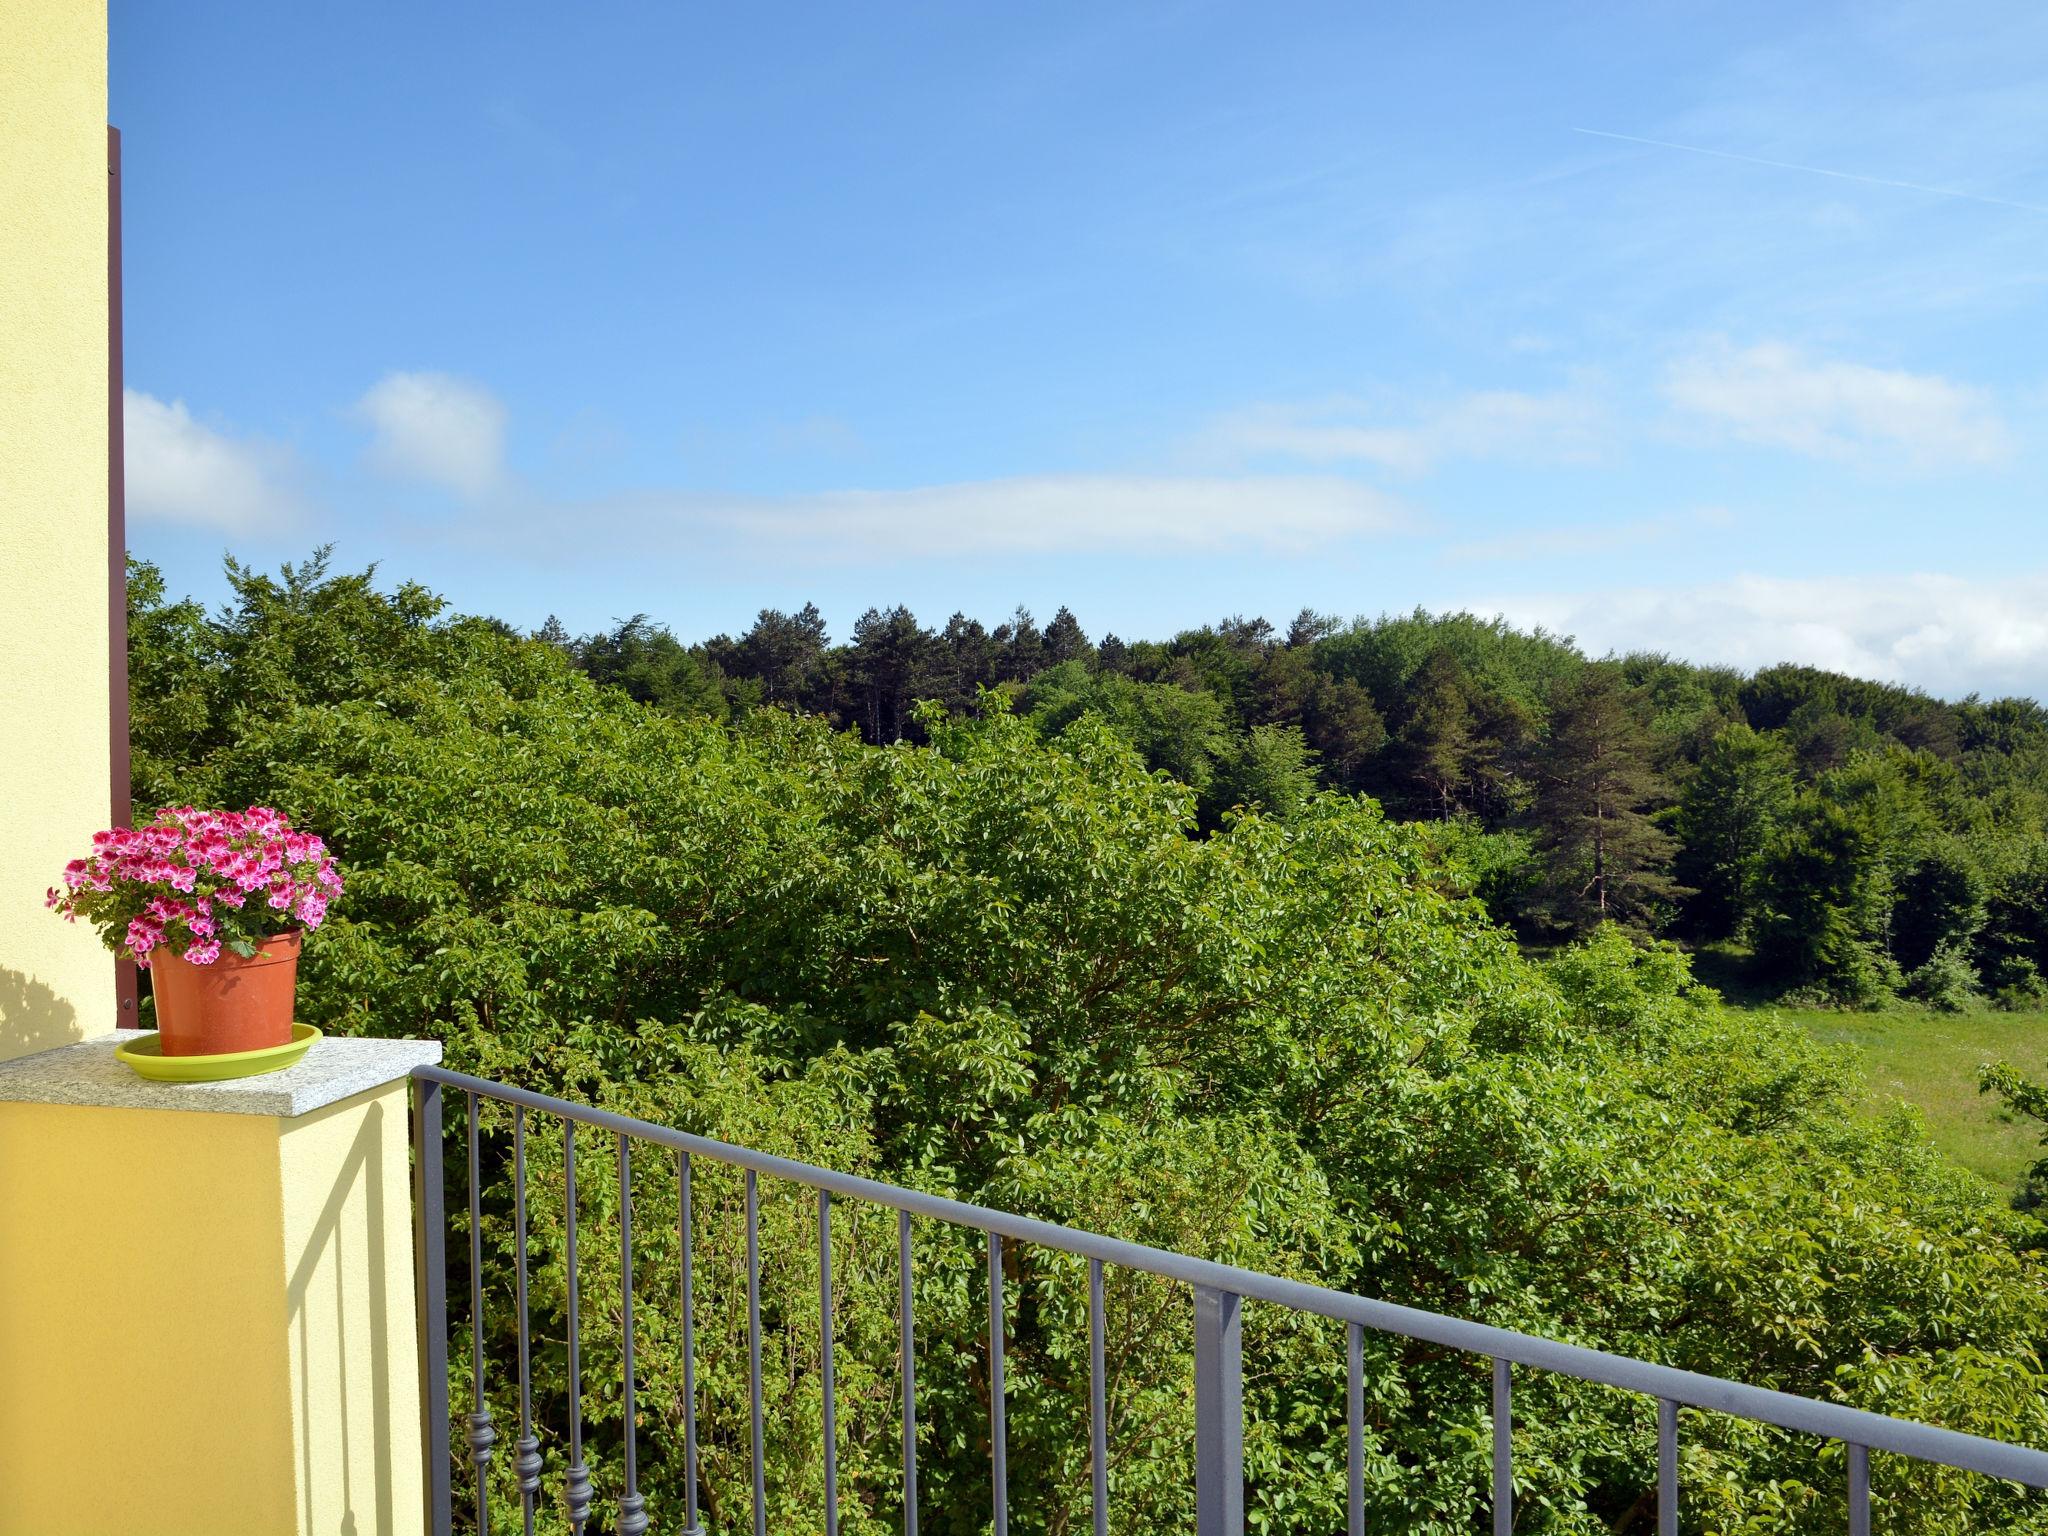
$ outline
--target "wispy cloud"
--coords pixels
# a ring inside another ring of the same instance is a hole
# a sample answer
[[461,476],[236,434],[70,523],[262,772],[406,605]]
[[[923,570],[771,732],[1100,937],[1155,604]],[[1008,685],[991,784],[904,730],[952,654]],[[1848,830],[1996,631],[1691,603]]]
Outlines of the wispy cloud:
[[1485,604],[1515,620],[1573,634],[1591,652],[1649,650],[1750,669],[1783,661],[1800,662],[1879,680],[1910,684],[1952,697],[1975,691],[2048,697],[2048,570],[2002,580],[1974,580],[1933,573],[1793,579],[1750,575],[1715,583],[1513,598]]
[[[1411,521],[1393,497],[1357,480],[1334,474],[1046,474],[883,489],[851,488],[779,495],[708,491],[681,484],[579,499],[552,494],[508,469],[505,450],[507,412],[488,387],[443,373],[389,373],[362,396],[352,413],[373,428],[366,460],[383,475],[441,486],[468,503],[464,512],[420,536],[461,540],[488,535],[561,558],[565,526],[600,533],[602,546],[674,553],[843,562],[1109,551],[1174,554],[1247,550],[1303,552],[1360,536],[1394,532]],[[858,449],[859,436],[838,418],[814,417],[774,430],[780,440],[839,455]]]
[[123,390],[126,508],[138,520],[171,522],[243,533],[266,523],[295,520],[305,508],[292,455],[285,447],[259,439],[233,436],[195,419],[182,400],[167,401],[133,388]]
[[1989,394],[1939,376],[1814,357],[1779,341],[1739,348],[1719,338],[1669,366],[1662,389],[1672,406],[1737,438],[1823,458],[1905,460],[1926,468],[1979,465],[2003,459],[2011,449],[2010,435]]
[[1453,313],[1464,330],[1540,328],[1576,345],[1596,340],[1611,367],[1633,339],[1707,327],[1745,333],[1872,335],[1910,346],[1923,335],[1978,346],[1976,324],[2023,326],[2039,305],[2044,275],[2042,215],[2048,212],[2048,96],[2038,84],[2048,51],[2048,9],[2017,4],[1976,8],[1967,27],[1933,0],[1858,7],[1790,8],[1728,48],[1704,47],[1673,71],[1664,56],[1604,59],[1603,70],[1625,59],[1637,110],[1657,115],[1496,140],[1498,175],[1446,175],[1359,224],[1344,256],[1360,282],[1400,290],[1416,313]]
[[1761,157],[1717,148],[1686,144],[1578,126],[1570,131],[1578,134],[1663,149],[1736,161],[1773,169],[1784,170],[1938,197],[1965,200],[1997,207],[2048,215],[2048,206],[1990,196],[1956,188],[1942,187]]
[[1540,462],[1587,462],[1597,457],[1602,435],[1602,413],[1589,397],[1576,393],[1537,394],[1508,390],[1471,392],[1418,411],[1356,397],[1337,397],[1319,401],[1264,403],[1229,413],[1215,420],[1204,435],[1204,446],[1236,455],[1278,457],[1320,464],[1367,463],[1405,474],[1420,474],[1452,459],[1519,459]]
[[502,403],[487,387],[446,374],[429,372],[391,372],[378,381],[357,402],[352,413],[373,431],[365,457],[373,469],[392,478],[436,484],[471,500],[479,500],[506,485],[504,450],[507,413]]
[[647,492],[572,504],[533,501],[512,505],[494,527],[526,526],[555,553],[562,524],[604,528],[612,538],[650,549],[730,552],[818,562],[853,563],[912,559],[1130,551],[1168,555],[1256,550],[1302,553],[1359,537],[1400,533],[1411,525],[1399,504],[1375,489],[1338,476],[1189,477],[1110,475],[1048,475],[882,490],[841,490],[782,496],[741,496],[681,490]]

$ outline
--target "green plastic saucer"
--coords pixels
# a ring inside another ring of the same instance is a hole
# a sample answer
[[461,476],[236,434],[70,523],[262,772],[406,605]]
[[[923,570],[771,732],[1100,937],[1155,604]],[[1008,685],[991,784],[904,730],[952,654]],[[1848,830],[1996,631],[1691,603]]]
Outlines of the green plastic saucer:
[[219,1081],[263,1074],[288,1068],[302,1059],[312,1044],[323,1036],[321,1030],[309,1024],[293,1023],[289,1043],[241,1052],[198,1055],[164,1056],[156,1034],[116,1047],[114,1055],[140,1076],[156,1081],[179,1082]]

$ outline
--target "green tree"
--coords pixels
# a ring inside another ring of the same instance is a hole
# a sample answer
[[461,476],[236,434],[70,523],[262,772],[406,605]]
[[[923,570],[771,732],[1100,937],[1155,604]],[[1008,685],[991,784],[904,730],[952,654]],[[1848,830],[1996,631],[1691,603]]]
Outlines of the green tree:
[[737,641],[732,661],[735,670],[760,682],[762,701],[802,708],[816,708],[822,701],[830,636],[817,605],[808,603],[792,615],[775,609],[761,609],[753,626]]
[[1020,605],[1008,623],[998,625],[993,634],[997,655],[997,677],[1003,682],[1026,683],[1047,665],[1045,638],[1028,609]]
[[2048,846],[2039,836],[2022,840],[1998,861],[1987,881],[1985,925],[1979,941],[1985,979],[1994,994],[2006,994],[2022,1005],[2048,992]]
[[[1763,885],[1765,909],[1758,924],[1758,952],[1791,978],[1820,987],[1843,1002],[1870,1003],[1891,994],[1902,981],[1899,920],[1907,880],[1941,839],[1930,788],[1942,777],[1929,757],[1894,747],[1885,751],[1858,751],[1839,767],[1822,774],[1796,808],[1767,862]],[[1925,961],[1944,934],[1930,927],[1927,950],[1906,956],[1913,965]],[[1927,890],[1928,922],[1937,920],[1936,885]],[[1953,935],[1967,943],[1967,931]]]
[[1069,662],[1040,673],[1024,697],[1029,718],[1046,735],[1058,735],[1083,716],[1094,715],[1105,721],[1136,747],[1148,765],[1171,776],[1202,800],[1211,798],[1220,763],[1233,752],[1224,708],[1212,694],[1169,683],[1142,683],[1113,673],[1092,673],[1080,662]]
[[1650,929],[1662,924],[1672,901],[1686,892],[1669,870],[1676,843],[1652,815],[1671,798],[1668,784],[1651,764],[1649,732],[1619,671],[1609,666],[1590,667],[1562,691],[1551,710],[1550,733],[1538,756],[1533,816],[1537,852],[1545,867],[1545,892],[1539,908],[1548,918],[1573,928],[1587,928],[1610,920]]
[[956,610],[939,636],[938,653],[934,665],[938,681],[931,696],[954,711],[971,710],[982,689],[997,686],[998,658],[996,642],[981,623]]
[[1300,721],[1303,733],[1333,787],[1355,791],[1365,786],[1369,766],[1388,740],[1386,726],[1367,691],[1354,682],[1317,673],[1302,705]]
[[642,614],[623,621],[611,631],[583,636],[572,646],[579,665],[599,684],[619,688],[634,699],[674,713],[722,717],[729,707],[722,672],[695,655],[668,630]]
[[1892,928],[1894,953],[1901,967],[1910,971],[1927,964],[1940,951],[1950,951],[1961,960],[1973,950],[1987,919],[1988,883],[1975,852],[1962,838],[1936,833],[1898,879]]
[[1722,729],[1710,742],[1680,796],[1674,827],[1682,848],[1676,873],[1698,893],[1687,905],[1699,930],[1709,937],[1724,937],[1744,931],[1756,911],[1767,849],[1796,796],[1793,753],[1782,739],[1737,722]]
[[936,647],[933,635],[921,627],[908,609],[899,605],[886,611],[869,608],[856,623],[846,669],[854,716],[865,741],[883,746],[906,738],[913,730],[912,706],[931,693]]
[[1056,612],[1046,629],[1043,641],[1044,658],[1047,665],[1057,665],[1064,662],[1086,659],[1093,654],[1087,636],[1070,610],[1064,604]]
[[1930,847],[1935,828],[1912,755],[1861,752],[1801,792],[1764,858],[1755,931],[1758,957],[1787,984],[1818,988],[1846,1004],[1869,1006],[1890,997],[1904,979],[1896,948],[1896,917],[1902,884]]
[[1215,789],[1208,810],[1210,820],[1219,820],[1222,812],[1235,807],[1256,808],[1283,822],[1294,820],[1316,788],[1315,757],[1297,728],[1260,724],[1232,742],[1219,766]]
[[1389,745],[1388,760],[1407,806],[1441,817],[1450,817],[1459,807],[1470,782],[1475,744],[1469,681],[1461,661],[1447,649],[1430,654],[1411,681],[1402,720]]

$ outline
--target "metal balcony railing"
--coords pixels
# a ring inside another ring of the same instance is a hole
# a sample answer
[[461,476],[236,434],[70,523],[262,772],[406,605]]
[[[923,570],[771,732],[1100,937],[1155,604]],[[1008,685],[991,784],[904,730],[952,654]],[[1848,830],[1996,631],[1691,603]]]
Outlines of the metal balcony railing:
[[[587,1125],[616,1137],[623,1317],[624,1491],[613,1529],[637,1536],[650,1524],[637,1483],[633,1352],[632,1141],[676,1152],[681,1218],[681,1307],[686,1485],[683,1536],[699,1536],[691,1197],[692,1160],[704,1158],[744,1171],[753,1530],[767,1536],[761,1361],[759,1177],[784,1180],[816,1190],[818,1212],[825,1531],[837,1536],[839,1517],[835,1421],[830,1211],[835,1196],[897,1210],[904,1529],[917,1530],[917,1435],[911,1217],[922,1216],[984,1233],[987,1239],[989,1411],[994,1533],[1006,1536],[1008,1519],[1004,1389],[1005,1241],[1053,1248],[1089,1261],[1091,1508],[1096,1536],[1108,1532],[1104,1340],[1104,1266],[1114,1265],[1188,1285],[1195,1326],[1195,1463],[1198,1536],[1243,1536],[1244,1518],[1241,1303],[1248,1298],[1343,1322],[1347,1329],[1348,1528],[1351,1536],[1365,1533],[1363,1336],[1368,1328],[1492,1360],[1492,1530],[1498,1536],[1513,1532],[1512,1367],[1528,1367],[1642,1394],[1658,1402],[1658,1533],[1679,1533],[1678,1409],[1688,1407],[1757,1421],[1846,1446],[1850,1536],[1869,1536],[1871,1515],[1869,1452],[1877,1450],[2039,1489],[2048,1487],[2048,1452],[1659,1365],[1250,1271],[857,1177],[427,1065],[413,1072],[416,1199],[428,1527],[437,1536],[452,1526],[442,1088],[463,1094],[469,1138],[469,1269],[473,1320],[483,1308],[477,1146],[479,1100],[508,1104],[515,1112],[513,1169],[520,1423],[513,1466],[529,1532],[543,1471],[529,1410],[525,1150],[527,1113],[555,1116],[564,1128],[570,1463],[562,1475],[567,1514],[580,1536],[590,1518],[592,1484],[583,1463],[579,1373],[574,1126]],[[467,1419],[478,1529],[489,1529],[484,1484],[497,1433],[484,1397],[482,1329],[473,1327],[475,1399]]]

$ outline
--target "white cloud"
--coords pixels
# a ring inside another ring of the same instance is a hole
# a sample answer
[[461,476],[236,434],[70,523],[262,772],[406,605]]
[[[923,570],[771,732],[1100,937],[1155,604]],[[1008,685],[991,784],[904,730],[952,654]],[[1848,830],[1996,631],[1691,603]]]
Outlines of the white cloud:
[[1585,462],[1597,456],[1602,415],[1590,399],[1571,393],[1535,394],[1497,389],[1470,393],[1399,419],[1384,406],[1351,396],[1322,401],[1260,404],[1227,415],[1214,422],[1206,438],[1210,446],[1239,454],[1270,455],[1316,463],[1365,462],[1406,474],[1419,474],[1453,458],[1511,458],[1542,462]]
[[[1260,549],[1300,553],[1356,537],[1404,530],[1410,519],[1387,493],[1340,474],[1199,475],[1049,474],[886,489],[838,489],[786,494],[749,494],[664,486],[583,499],[552,496],[507,469],[504,452],[506,411],[483,386],[441,374],[391,373],[364,394],[353,413],[374,429],[368,459],[381,473],[446,486],[471,503],[471,514],[424,536],[464,539],[522,537],[531,549],[561,559],[564,529],[601,530],[607,546],[849,562],[985,555],[1025,555],[1117,550],[1174,554]],[[810,418],[784,436],[839,453],[861,446],[852,429],[834,418]]]
[[292,485],[293,467],[289,452],[276,444],[228,436],[195,419],[182,400],[165,401],[133,388],[123,390],[125,503],[132,517],[241,531],[296,516],[303,504]]
[[844,490],[795,495],[746,497],[694,492],[652,492],[575,506],[537,505],[522,512],[537,533],[558,531],[566,520],[605,528],[613,539],[719,543],[802,558],[857,561],[992,554],[1049,554],[1117,549],[1161,553],[1220,552],[1250,548],[1302,552],[1357,536],[1401,531],[1408,523],[1397,503],[1370,487],[1335,476],[1158,477],[1106,475],[1050,475],[887,490]]
[[1988,394],[1938,376],[1810,357],[1783,342],[1764,342],[1741,349],[1721,338],[1673,364],[1666,373],[1663,392],[1671,404],[1744,440],[1826,458],[1902,458],[1925,467],[1982,464],[2003,458],[2011,446],[2006,428]]
[[1936,574],[1789,579],[1750,575],[1708,584],[1509,599],[1483,605],[1522,624],[1538,623],[1573,636],[1591,652],[1647,650],[1750,669],[1789,660],[1873,679],[1911,684],[1953,698],[1974,691],[2048,697],[2048,570],[2001,580],[1975,580]]
[[443,486],[470,500],[481,499],[505,485],[504,444],[507,413],[501,401],[483,386],[448,375],[429,372],[391,372],[374,384],[357,403],[353,413],[372,428],[373,436],[366,455],[371,466],[387,476]]

